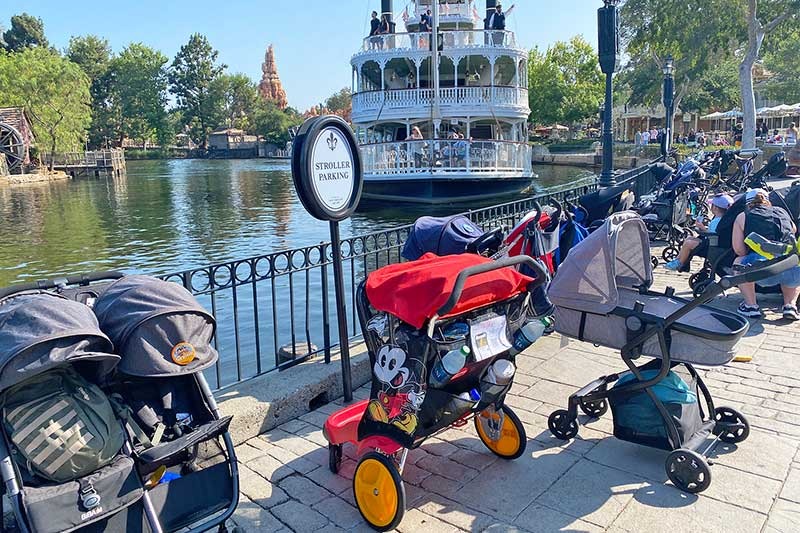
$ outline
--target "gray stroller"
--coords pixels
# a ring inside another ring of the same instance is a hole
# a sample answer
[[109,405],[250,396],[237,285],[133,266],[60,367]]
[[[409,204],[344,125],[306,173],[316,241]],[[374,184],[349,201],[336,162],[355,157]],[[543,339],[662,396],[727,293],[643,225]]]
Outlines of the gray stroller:
[[[589,417],[601,417],[611,407],[614,420],[614,435],[623,440],[670,451],[665,464],[667,475],[676,487],[691,493],[701,492],[711,484],[711,472],[706,458],[719,440],[736,444],[749,436],[749,424],[742,414],[729,407],[715,407],[712,397],[694,365],[706,367],[725,365],[733,359],[738,342],[748,330],[748,321],[738,315],[705,305],[725,290],[744,282],[761,280],[797,265],[797,256],[779,258],[739,275],[725,277],[709,286],[698,298],[687,300],[675,296],[672,287],[660,294],[649,290],[653,280],[647,226],[635,212],[612,214],[601,227],[571,251],[552,282],[548,294],[555,307],[555,328],[562,335],[620,350],[628,371],[599,378],[569,397],[568,409],[554,411],[547,420],[550,431],[557,439],[568,440],[578,435],[578,407]],[[688,385],[677,373],[687,376]],[[649,362],[636,364],[643,357]]]
[[[12,502],[18,527],[24,532],[99,531],[203,531],[218,527],[222,531],[238,503],[238,473],[233,444],[228,431],[230,417],[220,418],[213,395],[201,371],[216,362],[218,355],[210,345],[215,329],[214,320],[185,289],[178,285],[143,276],[124,277],[117,273],[104,273],[0,289],[0,332],[20,341],[0,351],[0,391],[8,386],[8,379],[20,380],[20,372],[42,371],[61,365],[75,365],[109,396],[119,422],[125,429],[126,441],[117,459],[90,477],[102,501],[101,511],[89,513],[75,501],[78,488],[84,486],[83,480],[72,481],[57,489],[50,484],[25,478],[5,437],[0,440],[0,464],[6,493]],[[12,309],[4,302],[23,300]]]

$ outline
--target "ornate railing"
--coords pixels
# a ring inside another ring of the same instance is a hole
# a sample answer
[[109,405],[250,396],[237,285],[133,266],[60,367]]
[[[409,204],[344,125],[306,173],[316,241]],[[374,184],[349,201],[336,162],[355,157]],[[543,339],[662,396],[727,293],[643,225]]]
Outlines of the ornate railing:
[[[455,49],[494,47],[505,48],[517,48],[517,42],[514,32],[508,31],[484,30],[451,30],[439,32],[442,37],[442,46],[444,50]],[[374,52],[398,50],[407,51],[423,50],[428,51],[430,47],[431,33],[427,32],[417,33],[395,33],[372,36],[364,38],[362,52]]]
[[[528,90],[522,87],[506,86],[468,86],[466,87],[451,87],[439,89],[439,102],[444,112],[447,106],[453,106],[456,111],[466,105],[480,106],[486,113],[491,108],[501,106],[511,106],[521,108],[528,108]],[[408,109],[423,110],[430,109],[434,102],[435,89],[425,88],[414,88],[412,89],[394,89],[362,92],[353,94],[352,101],[354,114],[366,112],[385,111],[400,109]]]
[[392,175],[424,172],[497,173],[530,173],[532,169],[532,147],[525,142],[495,141],[471,141],[461,140],[409,141],[361,145],[362,161],[365,175]]
[[[214,343],[220,354],[218,365],[206,372],[216,389],[224,388],[268,372],[289,367],[316,355],[323,355],[326,362],[330,361],[331,349],[338,344],[330,242],[312,246],[290,250],[163,275],[164,279],[177,282],[188,288],[217,317],[218,327]],[[350,340],[360,335],[353,303],[358,285],[372,270],[401,260],[400,253],[412,226],[404,226],[345,239],[342,244]],[[534,201],[545,203],[551,198],[562,200],[575,197],[595,189],[598,181],[591,177],[523,199],[464,213],[485,229],[501,226],[512,227],[533,208]],[[628,183],[635,190],[648,186],[648,166],[618,176],[618,180]]]

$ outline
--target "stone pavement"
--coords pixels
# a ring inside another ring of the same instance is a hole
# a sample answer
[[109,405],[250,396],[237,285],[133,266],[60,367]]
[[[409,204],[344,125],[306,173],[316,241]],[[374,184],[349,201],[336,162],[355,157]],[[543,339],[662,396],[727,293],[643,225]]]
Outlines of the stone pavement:
[[[753,322],[739,352],[753,356],[753,361],[707,370],[704,375],[717,405],[728,405],[744,411],[753,427],[749,439],[738,445],[719,444],[712,458],[712,486],[700,495],[681,493],[667,481],[663,466],[666,453],[613,439],[611,413],[596,421],[581,417],[580,437],[566,444],[553,438],[547,429],[547,416],[556,408],[564,408],[569,394],[597,377],[625,369],[618,352],[553,335],[542,339],[518,358],[518,374],[507,401],[525,424],[528,440],[525,456],[509,462],[498,459],[481,444],[472,424],[446,432],[410,452],[403,475],[407,497],[405,516],[398,529],[402,532],[498,531],[545,532],[563,531],[656,532],[800,532],[800,325],[784,322],[778,313],[769,312],[765,319]],[[345,447],[345,459],[339,476],[328,471],[328,454],[321,427],[328,415],[343,405],[340,399],[246,442],[237,449],[241,466],[241,502],[233,520],[247,532],[369,531],[354,505],[351,484],[355,464],[352,447]],[[655,289],[674,285],[680,294],[687,295],[687,276],[658,269]],[[731,310],[740,302],[735,290],[715,303]],[[781,308],[778,299],[762,298],[762,307]],[[369,390],[362,386],[354,395],[366,399]]]

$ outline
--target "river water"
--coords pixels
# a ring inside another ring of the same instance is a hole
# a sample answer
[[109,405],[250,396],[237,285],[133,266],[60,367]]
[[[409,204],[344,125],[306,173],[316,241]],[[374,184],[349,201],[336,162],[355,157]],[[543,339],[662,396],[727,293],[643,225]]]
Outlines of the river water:
[[[0,187],[0,287],[17,282],[101,270],[119,269],[128,272],[161,274],[318,243],[329,239],[327,224],[313,219],[305,212],[294,191],[288,162],[260,160],[171,160],[167,161],[130,161],[126,176],[119,178],[82,178],[61,182]],[[448,214],[460,209],[424,208],[383,209],[359,212],[340,226],[343,236],[369,232],[409,222],[424,214]],[[565,167],[537,167],[537,185],[543,187],[564,183],[589,174],[587,170]]]

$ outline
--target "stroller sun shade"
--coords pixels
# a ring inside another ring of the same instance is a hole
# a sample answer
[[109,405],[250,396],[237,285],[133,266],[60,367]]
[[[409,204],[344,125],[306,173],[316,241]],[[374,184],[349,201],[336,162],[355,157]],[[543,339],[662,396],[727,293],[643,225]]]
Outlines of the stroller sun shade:
[[107,336],[101,331],[96,318],[89,307],[55,294],[42,292],[19,293],[0,302],[0,390],[4,390],[14,385],[48,370],[66,364],[80,362],[93,362],[98,381],[109,374],[119,361],[119,357],[113,354],[113,345]]
[[[416,261],[391,265],[373,272],[367,279],[366,292],[369,302],[376,310],[390,313],[418,329],[439,310],[449,297],[459,273],[468,267],[492,261],[486,258],[472,254],[466,254],[441,257],[428,253]],[[505,268],[469,277],[466,281],[461,299],[449,315],[457,315],[512,297],[525,291],[532,279],[511,268]]]
[[649,238],[646,226],[639,216],[632,212],[621,212],[609,216],[605,223],[572,250],[560,267],[550,286],[548,293],[553,304],[603,314],[611,312],[619,303],[619,288],[635,289],[641,286],[649,288],[653,280],[650,258]]
[[177,284],[146,276],[127,276],[111,284],[95,303],[94,310],[104,331],[108,332],[122,358],[118,369],[128,375],[142,377],[164,377],[199,372],[216,362],[218,355],[211,345],[216,325],[215,320],[186,289]]
[[409,260],[416,260],[429,252],[442,256],[464,253],[468,245],[483,235],[483,231],[465,216],[460,215],[450,217],[440,218],[426,216],[420,218],[415,222],[402,251],[402,256]]

